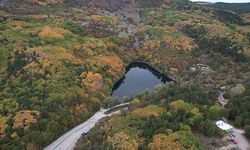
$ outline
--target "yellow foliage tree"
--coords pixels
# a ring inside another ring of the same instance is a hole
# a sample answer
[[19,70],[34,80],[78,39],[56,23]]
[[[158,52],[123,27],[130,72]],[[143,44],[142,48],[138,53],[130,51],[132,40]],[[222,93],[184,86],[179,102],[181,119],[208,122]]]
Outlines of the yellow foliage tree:
[[130,136],[123,132],[120,132],[115,134],[114,133],[113,137],[108,137],[107,141],[112,143],[113,147],[118,150],[137,150],[138,148],[138,144],[136,140],[131,138]]
[[91,21],[94,22],[99,23],[97,22],[106,24],[111,25],[115,25],[119,24],[119,20],[117,18],[106,16],[97,15],[94,15],[90,16]]
[[26,75],[31,77],[32,76],[44,76],[45,74],[43,70],[42,70],[37,62],[32,62],[23,67],[24,70]]
[[61,31],[57,29],[57,30],[52,28],[48,26],[45,26],[41,32],[39,33],[39,37],[43,39],[53,39],[57,40],[60,39],[64,39],[64,37],[62,33],[59,32]]
[[156,105],[149,105],[149,106],[142,108],[135,109],[132,113],[132,114],[140,117],[155,116],[156,116],[156,117],[160,115],[164,110],[163,108]]
[[171,108],[176,111],[180,110],[185,111],[187,111],[191,109],[191,106],[187,103],[186,103],[182,100],[176,100],[178,101],[171,102],[170,105]]
[[178,142],[180,139],[179,135],[176,133],[172,133],[168,135],[164,134],[158,134],[154,136],[153,140],[148,146],[149,150],[184,150],[184,147]]
[[94,51],[102,50],[100,52],[106,51],[107,49],[107,45],[104,43],[105,42],[99,39],[91,39],[87,41],[85,41],[87,42],[83,44],[83,48],[90,49]]
[[146,50],[151,50],[159,48],[161,43],[159,40],[149,40],[144,43],[143,44],[143,49]]
[[5,135],[5,130],[8,126],[7,122],[8,118],[8,117],[0,115],[0,138],[3,138]]
[[236,85],[235,87],[231,88],[230,93],[233,97],[234,96],[240,95],[245,92],[246,89],[245,89],[244,85],[240,84]]
[[78,57],[89,57],[94,56],[94,52],[89,48],[84,47],[79,45],[75,45],[74,47],[73,45],[73,50],[74,54]]
[[34,2],[40,6],[45,7],[49,5],[54,5],[63,4],[63,0],[45,0],[47,1],[41,0],[34,0]]

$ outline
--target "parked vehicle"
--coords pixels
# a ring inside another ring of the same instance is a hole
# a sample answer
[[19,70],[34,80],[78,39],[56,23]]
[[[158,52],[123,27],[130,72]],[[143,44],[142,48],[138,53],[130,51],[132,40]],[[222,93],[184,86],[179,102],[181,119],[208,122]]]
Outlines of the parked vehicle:
[[238,144],[238,140],[237,142],[236,138],[232,138],[232,140],[231,140],[234,144]]

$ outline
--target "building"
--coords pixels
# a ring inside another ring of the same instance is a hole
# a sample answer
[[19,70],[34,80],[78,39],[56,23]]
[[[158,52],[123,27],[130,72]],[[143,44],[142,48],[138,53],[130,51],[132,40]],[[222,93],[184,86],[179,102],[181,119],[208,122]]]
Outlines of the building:
[[218,127],[222,130],[228,132],[232,132],[233,128],[230,124],[223,122],[225,121],[220,120],[216,122],[217,127]]

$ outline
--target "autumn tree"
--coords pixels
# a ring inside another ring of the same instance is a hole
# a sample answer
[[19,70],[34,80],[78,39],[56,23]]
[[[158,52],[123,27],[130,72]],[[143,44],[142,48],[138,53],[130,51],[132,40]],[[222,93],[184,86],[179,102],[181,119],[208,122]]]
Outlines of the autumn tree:
[[31,124],[33,124],[37,123],[37,119],[39,118],[40,114],[40,112],[35,110],[23,110],[19,112],[16,112],[18,113],[14,116],[13,120],[14,124],[13,123],[13,128],[18,129],[16,128],[21,128],[28,129]]
[[180,138],[178,134],[176,133],[172,133],[168,135],[164,134],[158,134],[154,136],[153,140],[148,146],[149,150],[174,150],[172,149],[179,150],[184,150],[184,146],[183,148],[179,142]]
[[49,26],[44,26],[41,32],[39,33],[39,37],[44,40],[48,42],[52,40],[62,40],[66,37],[63,35],[71,35],[72,33],[70,31],[63,28],[53,28]]
[[160,107],[159,107],[156,105],[149,105],[149,106],[142,108],[138,108],[131,112],[133,115],[140,117],[145,117],[154,116],[156,117],[160,115],[164,112],[164,109]]
[[110,68],[107,71],[107,73],[113,77],[113,78],[118,79],[121,75],[122,74],[123,74],[125,70],[124,65],[122,61],[119,57],[113,56],[99,56],[97,59],[101,61],[105,66],[106,67]]
[[102,90],[103,86],[103,80],[102,75],[98,73],[88,72],[87,71],[86,75],[84,73],[80,76],[86,76],[85,79],[82,81],[85,86],[91,89],[92,92],[94,92]]
[[137,150],[138,148],[138,144],[136,140],[131,138],[130,136],[123,132],[118,132],[120,133],[115,133],[112,137],[108,137],[107,141],[112,143],[113,147],[118,150]]

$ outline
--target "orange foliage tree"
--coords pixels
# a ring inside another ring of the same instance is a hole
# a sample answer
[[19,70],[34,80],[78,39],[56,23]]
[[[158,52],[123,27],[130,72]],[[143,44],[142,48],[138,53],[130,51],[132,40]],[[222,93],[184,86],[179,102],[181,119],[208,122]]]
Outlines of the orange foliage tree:
[[94,92],[102,90],[103,86],[103,80],[102,75],[98,73],[88,72],[89,73],[84,73],[80,76],[86,76],[84,80],[82,81],[84,85],[92,90],[92,92]]
[[109,70],[108,68],[107,73],[115,78],[118,78],[125,70],[123,63],[121,59],[115,56],[98,56],[98,58],[97,59],[101,61],[104,65],[109,67]]
[[88,108],[86,104],[79,104],[75,106],[75,108],[74,106],[72,110],[73,112],[75,122],[79,122],[85,119],[89,116]]
[[190,52],[195,48],[198,46],[195,44],[194,43],[191,39],[186,37],[182,37],[175,39],[169,36],[166,36],[164,39],[164,43],[169,46],[175,49],[184,51],[189,52]]
[[14,122],[13,126],[14,130],[16,128],[21,128],[28,129],[31,124],[33,124],[37,123],[37,119],[39,118],[40,114],[40,112],[36,110],[24,110],[17,112],[18,113],[14,116],[13,121]]

